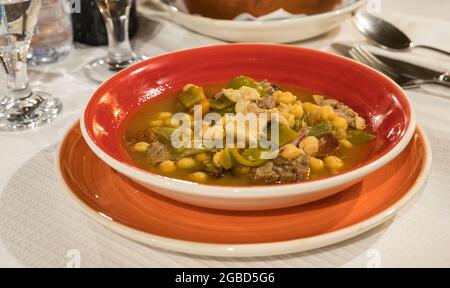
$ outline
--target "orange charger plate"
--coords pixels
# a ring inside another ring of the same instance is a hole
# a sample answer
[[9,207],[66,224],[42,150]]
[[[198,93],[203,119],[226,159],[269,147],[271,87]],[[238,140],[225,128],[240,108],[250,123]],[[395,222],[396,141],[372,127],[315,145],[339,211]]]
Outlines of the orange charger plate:
[[161,248],[186,253],[202,255],[232,257],[241,257],[278,255],[308,250],[332,244],[358,235],[380,224],[390,218],[420,190],[430,165],[431,155],[428,141],[422,129],[418,127],[409,145],[400,155],[384,167],[371,174],[358,184],[335,195],[318,201],[295,207],[267,211],[239,212],[215,210],[196,207],[168,199],[142,187],[115,171],[99,159],[89,148],[82,137],[78,124],[70,129],[60,146],[57,163],[60,179],[69,196],[79,204],[83,211],[110,229],[133,240]]

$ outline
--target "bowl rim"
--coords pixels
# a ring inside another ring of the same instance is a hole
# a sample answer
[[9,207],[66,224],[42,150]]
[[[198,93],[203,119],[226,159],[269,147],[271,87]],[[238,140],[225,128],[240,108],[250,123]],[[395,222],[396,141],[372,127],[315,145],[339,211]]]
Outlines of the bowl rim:
[[[89,147],[97,156],[114,169],[128,177],[139,182],[148,184],[172,191],[193,196],[201,196],[212,198],[246,199],[251,198],[267,198],[306,194],[316,191],[322,191],[360,179],[391,161],[402,151],[406,148],[412,137],[416,127],[415,112],[409,99],[402,88],[392,80],[377,70],[351,59],[338,55],[318,50],[302,47],[277,44],[253,44],[244,43],[240,44],[229,44],[215,45],[169,52],[133,65],[115,74],[105,81],[92,93],[83,110],[83,114],[80,120],[80,127],[82,135]],[[96,145],[86,127],[85,119],[92,99],[98,91],[116,77],[118,78],[129,70],[135,69],[148,61],[169,55],[200,50],[214,49],[231,46],[269,46],[280,47],[284,49],[299,49],[334,57],[341,61],[349,61],[370,70],[398,89],[406,104],[409,111],[409,122],[407,127],[396,144],[377,158],[368,160],[364,165],[352,168],[333,176],[300,182],[293,183],[247,186],[225,186],[197,183],[152,173],[130,164],[118,160],[104,151]],[[268,187],[272,189],[263,189]]]
[[282,25],[282,24],[301,20],[302,21],[308,20],[313,21],[326,19],[332,16],[344,15],[350,13],[365,4],[369,0],[354,0],[354,2],[347,5],[338,9],[321,13],[306,16],[302,17],[298,17],[268,21],[253,21],[237,20],[217,19],[203,16],[199,15],[188,14],[183,12],[173,10],[159,0],[149,0],[153,3],[157,5],[161,8],[166,12],[175,16],[182,17],[186,19],[190,19],[195,21],[219,24],[224,27],[231,28],[251,28],[255,26],[260,26],[262,25],[266,27]]

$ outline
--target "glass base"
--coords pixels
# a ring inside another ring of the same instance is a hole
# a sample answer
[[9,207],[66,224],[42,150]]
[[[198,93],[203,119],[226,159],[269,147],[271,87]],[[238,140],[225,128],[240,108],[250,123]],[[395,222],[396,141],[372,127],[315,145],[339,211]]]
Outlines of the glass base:
[[60,100],[51,96],[51,95],[45,92],[37,91],[33,91],[30,97],[19,100],[7,102],[8,98],[3,100],[0,107],[0,131],[12,131],[28,129],[42,125],[50,122],[58,116],[62,108],[62,104]]
[[54,63],[66,57],[71,51],[73,47],[70,42],[55,48],[30,48],[28,55],[28,63],[34,66]]
[[108,79],[112,76],[119,71],[140,61],[148,58],[148,56],[140,55],[135,54],[133,58],[127,61],[121,62],[123,63],[118,63],[113,65],[108,62],[106,57],[99,58],[92,61],[88,63],[85,67],[85,75],[90,79],[96,82],[101,83]]

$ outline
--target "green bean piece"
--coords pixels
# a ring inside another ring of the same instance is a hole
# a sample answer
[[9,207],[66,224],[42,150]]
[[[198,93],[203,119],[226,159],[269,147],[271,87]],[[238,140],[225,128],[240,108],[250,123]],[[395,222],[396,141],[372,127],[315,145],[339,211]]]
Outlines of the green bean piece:
[[170,141],[172,133],[174,132],[176,128],[170,127],[152,127],[151,130],[158,138],[163,140]]
[[302,120],[298,118],[297,119],[296,117],[295,122],[293,129],[294,130],[298,132],[302,127]]
[[210,153],[216,152],[217,150],[218,149],[206,148],[180,148],[178,149],[177,150],[177,155],[176,160],[178,160],[185,157],[189,157],[203,152]]
[[179,101],[187,108],[189,108],[201,102],[206,99],[206,97],[203,88],[198,86],[192,85],[194,86],[191,86],[185,91],[177,95]]
[[348,136],[347,140],[351,142],[353,144],[357,144],[355,145],[362,144],[373,140],[377,137],[372,134],[363,130],[349,129],[347,133],[349,135]]
[[232,102],[229,98],[222,94],[218,99],[214,100],[209,100],[210,104],[211,109],[222,110],[236,103]]
[[326,121],[324,121],[312,127],[309,127],[308,130],[308,136],[313,136],[317,138],[319,138],[326,135],[327,134],[331,133],[333,130],[333,128],[330,122]]
[[256,167],[260,166],[269,160],[265,159],[250,159],[246,158],[243,154],[241,154],[237,148],[230,148],[231,154],[233,157],[235,161],[244,166],[252,167]]
[[226,148],[225,148],[220,152],[219,153],[217,161],[219,163],[220,167],[222,167],[227,170],[230,169],[234,166],[233,163],[230,153],[230,151]]
[[235,112],[235,104],[233,103],[234,104],[223,109],[218,110],[214,109],[213,108],[213,112],[215,112],[222,116],[223,116],[228,113],[230,113],[234,114]]
[[280,147],[291,142],[292,141],[298,136],[298,133],[292,129],[285,125],[280,123],[279,126],[279,140],[278,142]]
[[241,76],[238,76],[233,79],[228,83],[227,88],[238,89],[242,87],[243,86],[245,86],[257,89],[259,90],[261,87],[257,81],[247,76],[239,75]]
[[[267,139],[270,139],[271,142],[276,143],[281,147],[282,146],[294,140],[298,135],[298,133],[284,124],[278,123],[279,127],[279,132],[278,139],[273,139],[272,135],[271,134],[271,127],[269,126],[265,128],[264,133],[267,133]],[[275,123],[273,123],[269,125],[273,125]]]
[[261,148],[246,148],[242,153],[242,155],[246,157],[248,159],[250,158],[255,160],[259,160],[261,158],[261,154],[262,150]]

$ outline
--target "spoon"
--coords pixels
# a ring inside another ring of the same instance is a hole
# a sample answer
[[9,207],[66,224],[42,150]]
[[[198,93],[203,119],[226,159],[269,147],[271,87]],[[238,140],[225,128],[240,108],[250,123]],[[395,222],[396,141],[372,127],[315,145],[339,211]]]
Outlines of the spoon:
[[178,8],[175,6],[173,2],[175,1],[172,0],[161,0],[161,2],[165,4],[172,10],[176,12],[179,12]]
[[445,51],[437,48],[425,45],[415,45],[410,38],[395,26],[388,22],[380,18],[368,13],[358,12],[352,18],[354,24],[360,32],[366,36],[370,40],[382,47],[387,48],[401,50],[407,50],[417,48],[423,48],[432,50],[450,56],[450,52]]

